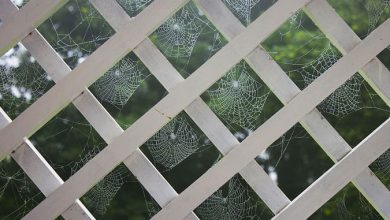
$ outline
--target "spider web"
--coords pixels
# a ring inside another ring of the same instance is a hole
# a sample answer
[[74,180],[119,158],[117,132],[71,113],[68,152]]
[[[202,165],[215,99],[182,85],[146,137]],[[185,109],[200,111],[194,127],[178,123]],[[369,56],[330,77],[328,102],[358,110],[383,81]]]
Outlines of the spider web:
[[[69,65],[73,67],[80,63],[90,54],[106,41],[113,33],[113,31],[102,16],[98,12],[88,1],[76,0],[71,0],[53,16],[51,17],[40,27],[40,31],[55,49],[58,52],[63,56]],[[71,17],[68,19],[62,19],[65,17]]]
[[[121,164],[113,171],[106,176],[99,182],[89,191],[83,196],[83,200],[87,206],[91,207],[96,213],[102,216],[105,214],[110,203],[118,192],[129,176],[128,172],[125,167]],[[82,156],[80,156],[80,160],[74,164],[71,169],[72,175],[84,165],[91,159],[100,152],[99,148],[95,146],[91,150],[87,152]]]
[[246,129],[253,130],[256,128],[256,122],[259,118],[270,92],[267,88],[249,74],[247,67],[244,63],[239,63],[230,70],[215,84],[216,88],[209,89],[208,92],[210,96],[210,107],[225,121],[230,124],[234,124]]
[[[368,17],[368,33],[372,32],[377,27],[381,17],[384,13],[385,9],[390,8],[390,0],[369,0],[365,2],[365,7],[367,11]],[[390,50],[390,45],[386,48]]]
[[238,176],[234,176],[228,183],[227,192],[225,194],[221,188],[217,191],[201,204],[195,211],[200,215],[202,219],[208,220],[212,220],[253,219],[260,219],[257,215],[258,204],[254,199],[249,189],[244,185],[242,183]]
[[125,10],[129,15],[134,16],[138,13],[146,6],[151,2],[154,0],[117,0],[117,1]]
[[[0,218],[5,220],[8,219],[20,219],[40,202],[43,196],[35,187],[35,186],[27,176],[20,168],[16,169],[8,169],[12,167],[7,167],[7,170],[0,166],[0,202],[8,202],[15,203],[17,209],[13,210],[9,213],[5,213],[1,212],[1,213],[6,215],[0,215]],[[5,204],[1,209],[7,210],[9,205]],[[4,163],[8,163],[6,158],[6,162],[2,161],[1,165],[12,165]],[[14,164],[13,160],[11,164]]]
[[389,188],[390,186],[390,150],[388,150],[383,154],[376,160],[375,161],[372,165],[377,174],[378,173],[383,179],[384,177],[384,182],[386,182]]
[[0,100],[2,100],[2,107],[13,116],[18,115],[21,110],[25,107],[33,102],[43,94],[50,86],[50,79],[45,72],[39,65],[38,63],[34,61],[31,56],[28,61],[21,63],[21,58],[18,56],[27,56],[19,46],[17,49],[12,49],[9,56],[3,57],[1,61],[3,61],[0,65]]
[[[319,110],[321,111],[335,116],[342,117],[350,113],[361,109],[360,105],[361,101],[361,87],[364,81],[360,75],[356,74],[351,78],[328,97],[318,106]],[[335,63],[336,63],[339,57],[333,48],[330,45],[326,48],[325,48],[317,58],[308,63],[304,64],[300,67],[289,72],[295,72],[301,75],[304,81],[305,87],[310,84],[323,73]]]
[[186,57],[190,57],[203,27],[203,22],[196,10],[190,5],[186,5],[185,7],[171,17],[156,30],[158,44],[163,48],[163,51],[166,56],[174,58]]
[[254,7],[262,0],[223,0],[223,1],[233,12],[235,14],[239,17],[240,20],[245,21],[243,22],[247,25],[249,25],[251,21],[251,16],[253,7]]
[[191,125],[187,116],[182,113],[173,119],[151,138],[146,142],[146,145],[156,163],[163,165],[165,167],[170,169],[174,167],[192,154],[196,152],[199,148],[203,146],[201,142],[201,134]]
[[145,70],[139,63],[128,58],[123,59],[113,67],[93,84],[92,87],[97,97],[103,101],[107,102],[116,106],[123,107],[148,75],[145,72]]

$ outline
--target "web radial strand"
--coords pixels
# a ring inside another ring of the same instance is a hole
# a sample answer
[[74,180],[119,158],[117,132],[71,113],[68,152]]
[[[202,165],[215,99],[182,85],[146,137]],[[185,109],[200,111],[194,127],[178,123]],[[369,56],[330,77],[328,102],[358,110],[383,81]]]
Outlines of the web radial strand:
[[251,15],[253,7],[258,4],[261,0],[223,0],[224,2],[233,12],[235,14],[248,25],[251,21]]
[[[99,182],[89,191],[85,194],[83,198],[83,202],[94,211],[98,214],[102,216],[106,213],[108,206],[109,208],[110,203],[123,185],[128,177],[128,173],[123,165],[120,165],[110,173]],[[83,166],[91,159],[99,153],[100,149],[98,147],[94,147],[89,151],[84,154],[79,161],[75,163],[71,169],[71,173],[73,174]]]
[[201,146],[200,142],[201,142],[200,134],[193,128],[189,122],[189,120],[184,114],[180,114],[165,126],[150,139],[145,143],[156,163],[160,164],[167,168],[172,168],[181,162],[189,156],[197,151]]
[[158,44],[161,45],[163,51],[166,56],[174,58],[187,58],[191,56],[194,47],[202,30],[204,23],[199,17],[198,10],[189,5],[186,5],[185,7],[175,14],[170,18],[162,25],[156,30]]
[[226,196],[221,189],[216,192],[201,204],[196,210],[203,219],[208,220],[227,220],[252,219],[256,219],[256,211],[257,203],[253,198],[248,188],[242,184],[239,178],[236,176],[229,181],[228,186],[227,192]]
[[268,89],[250,75],[245,64],[241,63],[235,66],[230,70],[216,83],[216,88],[208,90],[208,94],[210,95],[210,107],[224,120],[229,124],[233,124],[253,131],[256,127],[256,122],[260,115],[267,100],[269,93],[270,93]]
[[[317,107],[323,112],[339,117],[342,117],[358,110],[362,107],[360,106],[361,100],[361,88],[364,81],[360,75],[356,74],[351,78],[328,97]],[[314,60],[290,72],[295,72],[299,73],[302,77],[304,81],[305,86],[307,86],[313,82],[317,78],[335,63],[338,61],[339,56],[331,46],[329,46],[323,50],[319,56]]]
[[128,58],[123,59],[112,68],[100,78],[92,85],[93,90],[98,98],[103,101],[121,107],[126,104],[137,89],[148,76],[145,72],[145,70],[139,63]]

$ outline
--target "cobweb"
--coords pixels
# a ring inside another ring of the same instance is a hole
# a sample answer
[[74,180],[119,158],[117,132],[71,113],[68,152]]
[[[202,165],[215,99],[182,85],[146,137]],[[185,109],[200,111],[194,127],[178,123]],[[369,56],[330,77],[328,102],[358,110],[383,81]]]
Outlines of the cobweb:
[[[91,4],[89,1],[77,0],[70,0],[65,6],[58,11],[43,24],[40,26],[40,31],[50,43],[56,51],[60,53],[70,66],[73,67],[80,63],[90,54],[106,41],[113,33],[112,29],[105,20]],[[69,17],[69,19],[64,19],[64,17]]]
[[236,125],[246,129],[253,130],[256,128],[256,122],[259,118],[270,92],[264,85],[250,75],[248,68],[245,63],[241,62],[228,71],[215,85],[215,88],[208,89],[208,93],[210,96],[210,107],[224,120],[228,123]]
[[381,176],[388,185],[389,188],[390,186],[390,150],[388,150],[383,154],[376,160],[375,161],[372,166],[378,175]]
[[[120,189],[124,183],[128,180],[129,174],[125,166],[121,164],[99,182],[90,190],[83,196],[83,201],[87,206],[92,208],[96,213],[102,216],[104,215],[111,202]],[[91,159],[100,152],[99,148],[95,146],[91,150],[87,152],[82,156],[80,154],[80,160],[74,163],[73,167],[71,169],[72,175],[76,172]]]
[[151,138],[146,142],[146,145],[156,163],[160,164],[169,169],[174,167],[199,149],[205,145],[202,141],[202,134],[195,129],[191,124],[187,116],[182,113],[173,119]]
[[125,58],[120,61],[106,73],[94,83],[92,84],[92,88],[97,97],[103,101],[114,105],[115,106],[122,107],[125,105],[136,90],[142,83],[146,79],[148,75],[145,71],[144,67],[140,65],[137,61],[134,61],[128,58]]
[[197,10],[190,5],[186,5],[183,9],[176,13],[158,28],[156,32],[157,36],[158,43],[163,49],[164,54],[169,57],[177,58],[184,57],[190,57],[197,41],[201,33],[203,26],[203,21],[199,17]]
[[[351,78],[328,97],[318,106],[319,110],[326,113],[331,114],[335,116],[342,117],[352,112],[358,111],[361,107],[359,104],[361,103],[361,88],[364,81],[360,75],[356,74]],[[298,68],[291,71],[300,74],[304,81],[305,86],[307,86],[313,82],[317,78],[335,63],[336,63],[339,58],[339,56],[330,45],[325,48],[317,58],[308,63],[302,65]]]
[[201,65],[217,52],[226,42],[224,38],[207,18],[203,12],[196,5],[193,1],[191,1],[183,7],[159,27],[150,37],[151,39],[178,71],[185,77],[187,77]]
[[146,6],[151,2],[154,0],[117,0],[117,1],[125,10],[129,15],[134,16],[138,13]]
[[[11,170],[0,167],[0,203],[4,202],[12,203],[17,208],[9,213],[0,212],[0,218],[5,220],[12,219],[20,219],[39,203],[43,197],[42,193],[39,192],[35,187],[35,186],[27,176],[20,168]],[[4,204],[1,211],[5,211],[9,208],[9,204]],[[5,165],[3,160],[1,166]]]
[[[386,9],[390,9],[390,1],[388,0],[369,0],[365,2],[365,7],[367,11],[368,17],[368,34],[373,31],[377,27],[382,15],[384,14],[385,10]],[[386,48],[390,50],[390,45]]]
[[257,216],[258,212],[257,210],[259,205],[252,195],[249,188],[243,184],[238,176],[234,176],[228,183],[227,192],[225,193],[221,188],[217,191],[201,204],[195,211],[201,216],[201,219],[210,220],[227,220],[252,219],[261,219]]
[[239,17],[240,20],[245,21],[243,22],[247,25],[249,25],[251,21],[251,16],[253,7],[254,7],[262,0],[223,0],[223,1],[233,12],[235,14]]
[[387,7],[390,7],[390,1],[388,0],[369,0],[365,2],[365,6],[368,14],[368,23],[369,27],[368,31],[369,33],[374,30],[377,26],[379,22],[382,15],[383,15],[384,11]]
[[27,56],[19,46],[17,49],[12,49],[9,55],[5,55],[0,61],[0,100],[2,100],[2,106],[12,117],[16,115],[26,107],[40,97],[51,85],[51,81],[45,72],[33,58],[29,57],[27,61],[21,63],[22,56]]

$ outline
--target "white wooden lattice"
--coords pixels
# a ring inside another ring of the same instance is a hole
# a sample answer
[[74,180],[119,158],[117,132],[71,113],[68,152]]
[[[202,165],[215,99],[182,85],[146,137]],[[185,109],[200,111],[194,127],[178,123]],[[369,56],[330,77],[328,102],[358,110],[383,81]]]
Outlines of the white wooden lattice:
[[[339,16],[325,0],[280,0],[246,28],[237,19],[220,0],[195,0],[195,2],[224,36],[230,42],[189,77],[185,81],[147,37],[171,15],[190,0],[156,0],[134,18],[130,18],[114,0],[90,0],[117,33],[72,71],[35,28],[64,4],[67,0],[33,0],[19,10],[8,0],[0,0],[0,17],[3,23],[0,27],[0,54],[4,53],[18,42],[22,43],[57,84],[13,121],[1,110],[0,159],[10,154],[47,198],[30,212],[24,219],[52,219],[61,214],[65,219],[90,219],[94,218],[78,199],[121,162],[125,164],[163,209],[152,219],[199,219],[192,211],[234,175],[239,173],[274,213],[274,219],[306,219],[351,180],[384,218],[390,218],[390,193],[367,166],[388,149],[390,121],[385,122],[356,147],[352,149],[315,107],[357,71],[362,75],[388,105],[390,104],[390,72],[375,56],[390,44],[390,20],[386,21],[362,41]],[[183,109],[222,153],[226,156],[178,196],[174,190],[138,148]],[[245,59],[285,106],[240,144],[230,132],[199,96],[241,59]],[[301,7],[344,56],[332,67],[305,89],[301,91],[266,52],[257,45],[264,40]],[[91,84],[130,51],[134,52],[167,90],[169,94],[124,132],[87,88]],[[298,121],[303,126],[336,164],[294,200],[290,201],[253,159]],[[29,141],[25,138],[30,136],[71,101],[107,143],[107,147],[64,183]],[[117,43],[126,39],[127,44]]]

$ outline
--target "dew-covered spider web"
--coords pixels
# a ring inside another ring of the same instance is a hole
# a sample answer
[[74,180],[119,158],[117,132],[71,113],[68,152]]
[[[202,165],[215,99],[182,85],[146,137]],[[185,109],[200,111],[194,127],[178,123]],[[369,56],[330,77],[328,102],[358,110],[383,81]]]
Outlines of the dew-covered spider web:
[[390,187],[390,150],[388,150],[383,154],[377,159],[376,159],[372,165],[372,167],[375,172],[382,180],[386,185],[389,189]]
[[[105,20],[93,6],[89,1],[81,0],[71,0],[38,28],[39,30],[54,48],[65,60],[71,67],[73,67],[80,63],[108,39],[114,33],[112,29]],[[63,19],[64,17],[68,17],[68,19]]]
[[196,210],[200,217],[205,220],[227,220],[254,219],[259,219],[263,212],[267,212],[269,210],[261,210],[261,201],[257,201],[250,189],[246,184],[245,186],[239,176],[235,176],[225,185],[227,185],[226,189],[220,189],[217,191],[201,204]]
[[8,158],[0,162],[0,206],[2,207],[0,210],[0,219],[8,220],[19,219],[21,218],[39,203],[44,197],[35,186],[32,182],[27,176],[16,164],[12,159]]
[[[318,106],[321,111],[336,116],[341,117],[358,110],[361,108],[360,103],[362,85],[364,81],[360,75],[356,74],[345,83],[336,90]],[[313,82],[317,78],[335,63],[340,59],[338,54],[333,47],[329,45],[328,47],[324,49],[318,57],[312,61],[308,63],[303,64],[298,68],[291,71],[291,72],[295,72],[301,75],[303,79],[305,86],[307,86]]]
[[261,2],[261,0],[223,0],[223,1],[232,11],[235,15],[247,25],[249,25],[251,21],[252,10],[257,4]]
[[[129,173],[126,167],[122,164],[121,164],[99,182],[90,190],[83,196],[82,201],[89,207],[98,214],[102,216],[104,215],[111,202],[118,192],[124,183],[126,183],[129,179]],[[90,151],[86,152],[81,156],[79,161],[74,163],[71,169],[72,173],[74,173],[100,152],[99,148],[95,146]]]
[[187,5],[182,9],[176,13],[158,28],[156,32],[157,33],[159,45],[163,48],[164,54],[169,57],[177,58],[182,57],[190,57],[192,53],[194,47],[201,33],[204,23],[200,18],[198,13],[194,7]]
[[222,36],[206,17],[200,9],[191,1],[183,7],[159,27],[150,37],[151,39],[161,51],[185,78],[186,77],[218,51],[226,42]]
[[137,14],[150,3],[154,0],[117,0],[118,4],[120,4],[123,8],[130,16],[134,16]]
[[204,140],[203,134],[196,129],[192,124],[187,116],[183,112],[173,119],[159,131],[151,138],[145,143],[152,156],[155,162],[162,165],[166,168],[171,169],[188,157],[203,147],[208,144]]
[[129,58],[125,58],[120,61],[93,84],[92,88],[96,96],[101,100],[109,103],[113,105],[118,107],[122,107],[128,102],[130,98],[137,89],[148,76],[149,74],[142,65],[138,61],[134,61]]
[[35,60],[35,59],[28,54],[23,46],[20,44],[13,48],[2,57],[0,59],[0,95],[1,105],[4,110],[9,113],[12,118],[17,115],[37,99],[50,88],[52,84],[50,78]]
[[[377,27],[386,9],[390,11],[390,1],[388,0],[366,0],[368,1],[363,1],[365,7],[367,11],[368,17],[368,34],[372,31]],[[390,50],[390,45],[386,48]]]
[[270,92],[268,88],[252,76],[249,72],[249,68],[243,61],[235,66],[230,70],[210,89],[208,91],[210,98],[210,106],[218,116],[224,120],[229,124],[233,125],[237,125],[244,129],[253,130],[258,126],[257,122],[259,118]]

